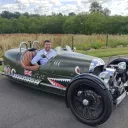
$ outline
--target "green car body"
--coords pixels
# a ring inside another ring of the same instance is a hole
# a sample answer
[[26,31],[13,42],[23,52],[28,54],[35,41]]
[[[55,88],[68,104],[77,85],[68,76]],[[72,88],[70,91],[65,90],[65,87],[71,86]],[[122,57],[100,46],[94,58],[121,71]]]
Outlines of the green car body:
[[[21,82],[26,85],[29,86],[49,92],[64,96],[66,91],[66,89],[69,85],[70,81],[75,77],[85,73],[90,73],[89,69],[92,61],[93,61],[95,57],[90,56],[81,54],[80,53],[64,51],[60,51],[56,56],[52,58],[44,65],[40,65],[39,69],[36,71],[32,71],[22,68],[21,63],[21,58],[24,53],[26,50],[23,50],[21,53],[19,48],[15,48],[17,49],[11,49],[5,52],[4,59],[5,70],[6,74],[12,78],[14,78],[14,80],[21,83]],[[103,69],[103,65],[99,65],[97,69],[100,70],[95,72],[100,73]],[[25,72],[25,71],[32,74],[29,76],[28,74],[26,77]],[[34,84],[35,79],[36,80],[39,81],[38,84]],[[31,48],[27,50],[31,50]],[[15,73],[15,77],[13,77],[14,75]],[[29,78],[30,80],[30,81],[28,80]],[[19,78],[22,77],[24,78]],[[16,75],[17,73],[17,77]],[[33,84],[32,82],[33,80]]]

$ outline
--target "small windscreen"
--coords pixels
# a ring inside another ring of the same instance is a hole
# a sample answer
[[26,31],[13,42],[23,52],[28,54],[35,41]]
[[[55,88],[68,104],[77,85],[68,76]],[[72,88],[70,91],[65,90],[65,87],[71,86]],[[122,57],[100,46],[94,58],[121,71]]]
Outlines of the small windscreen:
[[63,48],[62,48],[59,46],[55,48],[55,51],[58,53],[62,52],[63,50],[64,52]]
[[66,44],[66,48],[63,48],[59,46],[55,48],[55,50],[57,53],[58,54],[64,51],[72,52],[71,48],[67,45]]

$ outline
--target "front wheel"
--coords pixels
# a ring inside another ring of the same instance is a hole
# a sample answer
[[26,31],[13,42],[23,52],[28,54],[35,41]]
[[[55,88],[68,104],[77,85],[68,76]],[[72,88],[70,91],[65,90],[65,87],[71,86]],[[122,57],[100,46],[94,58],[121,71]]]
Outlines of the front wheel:
[[96,83],[91,80],[87,79],[81,79],[76,81],[72,84],[70,86],[67,93],[67,99],[69,107],[74,115],[75,115],[77,119],[78,119],[82,122],[88,125],[95,126],[95,125],[99,125],[103,123],[110,117],[112,110],[112,106],[113,104],[111,95],[108,90],[109,89],[103,89]]

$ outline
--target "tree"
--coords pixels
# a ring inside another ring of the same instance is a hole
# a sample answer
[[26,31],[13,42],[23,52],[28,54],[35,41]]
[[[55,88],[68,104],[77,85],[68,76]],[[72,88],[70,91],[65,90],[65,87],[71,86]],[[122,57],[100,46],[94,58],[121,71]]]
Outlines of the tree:
[[65,21],[63,25],[63,29],[64,33],[67,33],[74,34],[78,33],[78,31],[76,32],[77,27],[74,25],[76,25],[75,22],[76,18],[77,17],[73,16],[71,17],[70,17]]
[[28,28],[28,32],[31,33],[39,33],[39,24],[40,24],[38,19],[35,17],[31,17],[28,19],[26,20],[30,22],[27,23],[29,23]]
[[22,14],[28,18],[29,17],[29,13],[28,12],[24,12],[26,13]]
[[58,16],[63,16],[62,13],[59,13]]
[[21,15],[18,20],[18,21],[24,25],[25,33],[29,32],[28,31],[28,30],[30,23],[29,19],[25,16],[23,15]]
[[13,14],[15,19],[16,17],[17,19],[22,15],[18,12],[16,12]]
[[90,11],[91,13],[96,12],[98,12],[104,14],[105,16],[109,16],[111,13],[111,11],[107,8],[103,8],[102,5],[101,5],[97,2],[93,2],[90,7]]
[[12,30],[11,25],[11,21],[5,18],[0,17],[0,31],[1,35],[3,33],[11,33],[11,28]]
[[91,2],[90,10],[91,14],[93,12],[102,12],[103,10],[102,11],[102,6],[97,2],[93,2],[92,4]]
[[18,12],[12,13],[8,11],[3,11],[1,14],[2,19],[3,18],[5,18],[9,19],[14,18],[18,19],[19,18],[21,14]]
[[12,13],[8,11],[2,11],[1,16],[2,18],[6,18],[9,19],[13,17],[13,13]]
[[46,24],[44,25],[46,33],[54,34],[55,32],[55,34],[62,33],[63,33],[63,28],[62,28],[65,21],[65,18],[66,17],[57,15],[55,16],[48,17],[46,21],[48,21],[44,23]]
[[104,8],[103,10],[103,14],[106,16],[108,16],[112,13],[111,12],[108,8]]
[[70,15],[66,16],[61,14],[49,15],[51,16],[31,14],[26,13],[22,14],[18,12],[12,13],[8,11],[3,11],[0,15],[0,33],[46,33],[55,34],[59,33],[61,34],[65,33],[80,34],[99,34],[103,33],[116,34],[127,34],[128,32],[128,16],[120,16],[116,15],[114,16],[110,16],[110,10],[106,8],[102,8],[102,7],[99,3],[95,2],[92,2],[90,10],[91,10],[91,13],[87,13],[83,12],[78,14],[73,13],[73,12],[68,14]]
[[12,24],[12,32],[15,33],[20,33],[24,32],[24,25],[16,19],[12,19],[11,26]]
[[84,13],[80,13],[76,16],[75,20],[74,24],[75,22],[75,29],[76,27],[75,32],[75,33],[86,34],[87,34],[87,30],[86,21],[88,17],[88,14]]
[[69,16],[73,16],[77,15],[73,12],[72,12],[67,15]]
[[85,23],[84,23],[86,27],[84,28],[86,28],[86,32],[85,30],[86,34],[91,34],[95,33],[95,34],[99,33],[97,34],[105,33],[105,30],[107,29],[104,29],[106,24],[106,18],[102,13],[96,12],[92,12],[94,13],[89,14],[86,19]]

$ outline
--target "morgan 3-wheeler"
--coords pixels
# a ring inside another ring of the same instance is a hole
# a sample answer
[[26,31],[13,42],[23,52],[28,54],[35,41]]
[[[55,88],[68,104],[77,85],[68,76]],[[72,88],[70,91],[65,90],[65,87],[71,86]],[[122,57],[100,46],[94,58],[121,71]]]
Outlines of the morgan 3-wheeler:
[[[102,59],[86,55],[81,54],[59,47],[55,48],[57,55],[48,60],[47,64],[43,65],[39,65],[34,66],[30,64],[32,59],[40,49],[39,42],[34,40],[33,44],[28,47],[27,43],[23,42],[20,44],[19,48],[11,49],[6,51],[3,57],[4,72],[1,72],[1,75],[4,75],[11,79],[15,81],[34,88],[44,91],[60,95],[65,96],[66,104],[67,107],[70,108],[75,117],[80,121],[88,125],[94,126],[99,125],[105,122],[110,116],[112,112],[113,105],[117,105],[125,98],[127,94],[128,78],[128,60],[124,58],[118,58],[112,61],[105,67],[105,63]],[[38,48],[34,48],[35,45],[38,45]],[[43,55],[42,57],[47,57]]]

